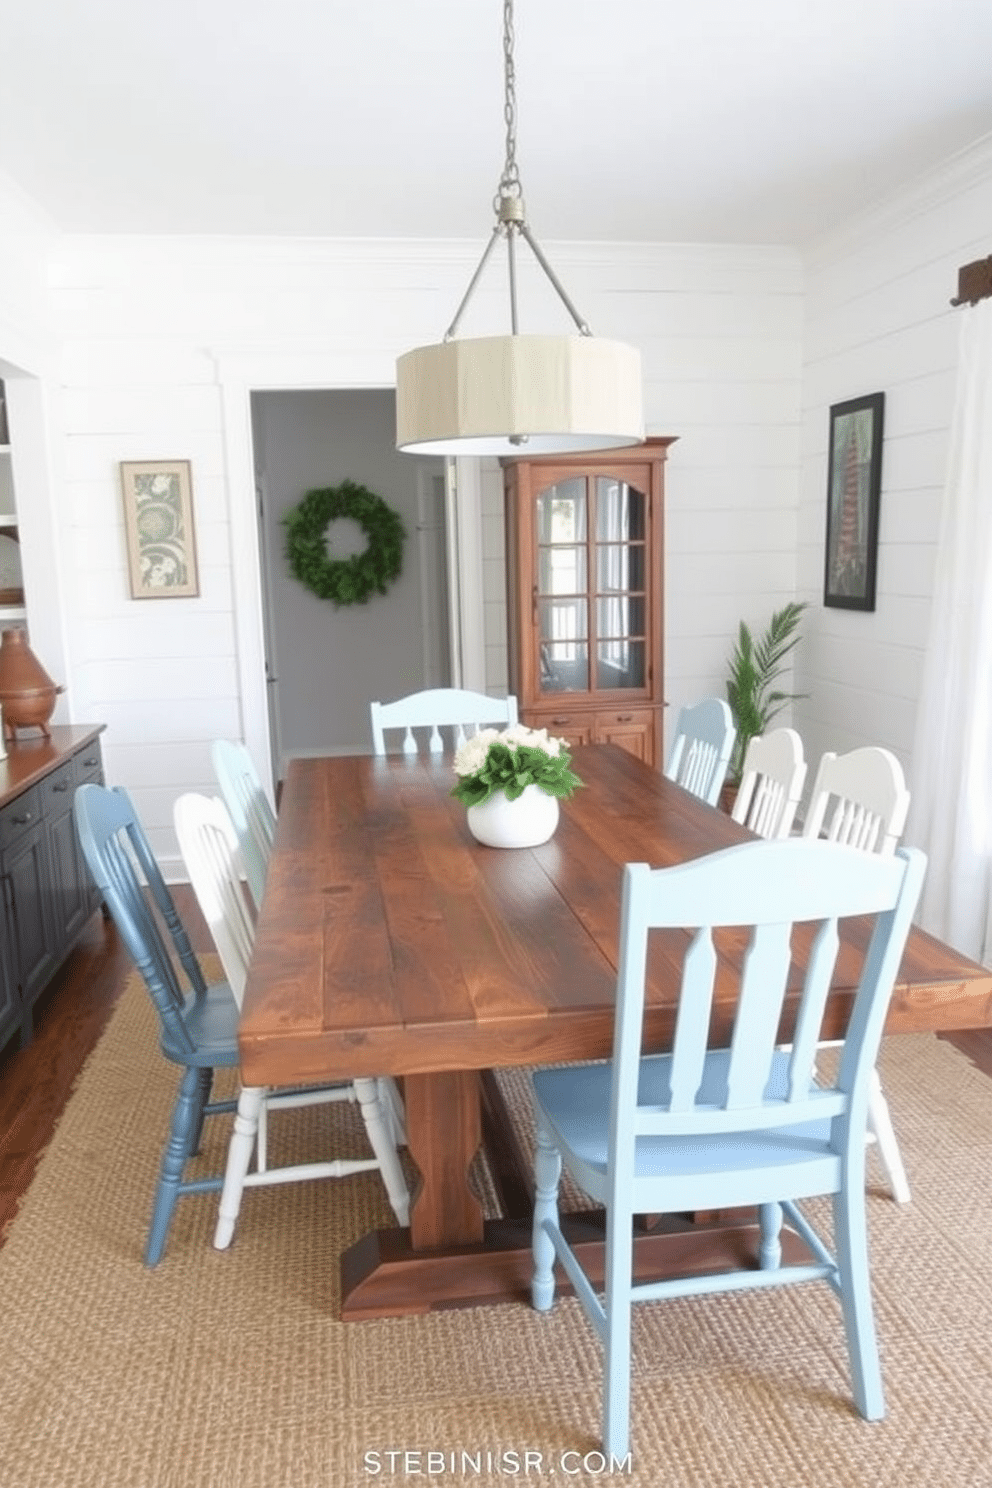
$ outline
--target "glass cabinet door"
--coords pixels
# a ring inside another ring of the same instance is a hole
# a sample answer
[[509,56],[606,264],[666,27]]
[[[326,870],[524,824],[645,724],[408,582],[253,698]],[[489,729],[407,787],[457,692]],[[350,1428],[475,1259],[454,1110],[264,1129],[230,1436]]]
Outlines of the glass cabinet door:
[[569,477],[538,493],[535,510],[537,553],[535,593],[540,691],[547,694],[631,689],[642,690],[647,686],[647,495],[621,479],[602,475]]

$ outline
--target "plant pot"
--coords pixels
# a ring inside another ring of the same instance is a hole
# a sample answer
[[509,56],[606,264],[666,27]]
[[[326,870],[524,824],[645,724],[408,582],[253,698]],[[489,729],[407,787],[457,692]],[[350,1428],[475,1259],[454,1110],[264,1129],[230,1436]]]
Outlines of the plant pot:
[[38,727],[45,737],[50,737],[48,723],[54,710],[57,696],[64,689],[53,681],[30,649],[24,629],[12,628],[3,631],[0,640],[0,700],[4,737],[9,740],[16,739],[16,728]]
[[467,808],[467,824],[474,837],[484,845],[502,848],[528,848],[544,843],[553,835],[559,821],[559,803],[556,797],[549,795],[538,786],[530,784],[515,801],[508,800],[503,791],[496,792],[487,801]]

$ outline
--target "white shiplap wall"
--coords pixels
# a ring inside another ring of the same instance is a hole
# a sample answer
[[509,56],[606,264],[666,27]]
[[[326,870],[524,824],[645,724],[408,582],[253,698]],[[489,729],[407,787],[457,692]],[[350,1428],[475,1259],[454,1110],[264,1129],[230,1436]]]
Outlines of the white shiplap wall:
[[[797,708],[797,719],[813,764],[824,749],[844,750],[875,742],[895,750],[910,775],[917,695],[929,622],[933,572],[954,391],[959,323],[969,310],[950,308],[959,265],[992,253],[992,141],[989,137],[817,246],[807,257],[807,315],[803,385],[803,462],[798,527],[799,591],[815,602],[804,626],[799,682],[810,698]],[[886,396],[876,610],[872,614],[823,608],[822,595],[829,406],[848,398],[883,390]]]
[[[219,734],[241,734],[246,725],[238,659],[240,625],[231,555],[252,515],[251,492],[231,483],[226,462],[224,369],[239,362],[256,368],[254,386],[287,385],[286,367],[301,367],[298,385],[391,386],[396,353],[439,336],[477,259],[478,245],[288,241],[65,239],[53,257],[52,311],[60,344],[64,474],[56,499],[69,579],[64,590],[77,718],[105,720],[108,775],[133,791],[159,856],[174,858],[170,808],[176,793],[210,786],[209,742]],[[643,351],[648,432],[679,436],[670,458],[667,509],[667,692],[672,708],[702,692],[722,689],[723,663],[739,615],[757,620],[794,590],[803,283],[797,254],[782,249],[563,245],[547,251],[596,332],[633,340]],[[117,467],[120,459],[191,459],[202,589],[199,599],[133,602],[128,598]],[[498,554],[486,556],[487,656],[492,686],[501,678]],[[505,329],[502,285],[482,292],[467,335]],[[483,522],[491,544],[501,543],[500,497],[489,492]],[[524,278],[521,315],[526,326],[541,310],[538,287]]]

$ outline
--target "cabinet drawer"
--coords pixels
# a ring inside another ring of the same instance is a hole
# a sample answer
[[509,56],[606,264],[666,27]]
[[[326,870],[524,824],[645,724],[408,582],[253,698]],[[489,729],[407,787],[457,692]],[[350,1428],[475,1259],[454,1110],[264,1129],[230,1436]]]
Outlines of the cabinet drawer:
[[578,747],[592,742],[593,734],[593,717],[590,713],[574,712],[566,710],[557,710],[553,713],[526,713],[521,720],[526,726],[537,729],[545,728],[552,737],[563,738],[570,747]]
[[95,780],[101,783],[103,778],[102,757],[99,741],[95,740],[74,755],[71,763],[74,771],[75,784],[80,784],[87,780]]
[[628,727],[643,727],[652,724],[654,717],[654,710],[639,708],[620,708],[616,710],[601,709],[596,712],[598,727],[608,729]]
[[74,762],[71,758],[57,769],[53,771],[40,782],[37,788],[41,799],[40,803],[45,814],[49,816],[60,813],[66,809],[71,802],[76,782]]
[[42,813],[39,787],[35,786],[18,796],[0,811],[0,853],[16,842],[25,834],[39,826]]

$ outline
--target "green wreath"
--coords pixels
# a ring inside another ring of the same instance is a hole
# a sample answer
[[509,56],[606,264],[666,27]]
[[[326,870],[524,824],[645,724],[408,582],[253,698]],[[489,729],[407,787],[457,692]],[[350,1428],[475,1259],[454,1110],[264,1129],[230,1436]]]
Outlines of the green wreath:
[[[335,487],[311,490],[283,519],[287,530],[286,555],[291,571],[297,580],[321,598],[332,600],[336,606],[366,603],[373,592],[384,593],[401,572],[405,529],[401,518],[380,497],[348,479]],[[363,552],[341,560],[328,557],[325,529],[338,518],[351,518],[364,530],[369,544]]]

